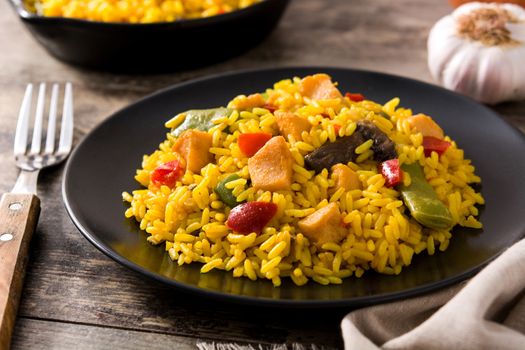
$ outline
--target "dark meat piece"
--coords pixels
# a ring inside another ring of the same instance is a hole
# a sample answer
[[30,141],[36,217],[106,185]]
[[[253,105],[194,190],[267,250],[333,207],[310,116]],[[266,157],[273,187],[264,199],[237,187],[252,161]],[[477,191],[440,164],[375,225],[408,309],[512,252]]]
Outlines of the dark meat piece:
[[332,143],[327,143],[305,156],[305,164],[307,168],[313,170],[317,173],[321,172],[323,168],[330,169],[334,165],[340,163],[345,164],[356,159],[358,155],[355,153],[355,149],[364,142],[366,141],[359,132],[355,132],[350,136],[346,136],[336,139],[336,141]]
[[354,161],[359,156],[354,152],[357,147],[369,139],[375,140],[371,148],[374,153],[374,159],[381,162],[387,160],[397,158],[394,142],[376,126],[371,121],[359,121],[355,132],[350,136],[346,136],[339,138],[333,143],[327,143],[305,156],[305,164],[307,168],[313,170],[317,173],[321,172],[323,168],[330,169],[334,165],[339,163],[346,164],[351,161]]
[[374,153],[374,160],[381,162],[392,159],[397,158],[397,153],[395,149],[395,143],[372,122],[370,121],[364,120],[358,122],[356,131],[360,133],[365,140],[372,139],[374,142],[371,148]]

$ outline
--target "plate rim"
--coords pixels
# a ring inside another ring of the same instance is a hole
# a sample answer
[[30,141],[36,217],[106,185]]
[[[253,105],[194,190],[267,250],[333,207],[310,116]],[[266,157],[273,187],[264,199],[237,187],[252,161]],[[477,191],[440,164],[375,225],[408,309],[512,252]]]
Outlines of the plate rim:
[[[128,110],[151,99],[180,88],[207,81],[241,75],[265,72],[312,70],[317,70],[321,72],[328,70],[336,70],[394,78],[412,84],[421,85],[438,89],[442,92],[481,108],[504,123],[525,142],[525,134],[515,126],[506,120],[493,110],[469,97],[454,92],[437,85],[412,78],[384,72],[340,66],[333,66],[285,65],[277,67],[255,68],[242,69],[207,75],[170,85],[146,95],[113,112],[84,135],[75,147],[67,160],[62,178],[61,189],[64,206],[69,217],[74,225],[85,238],[100,251],[113,260],[146,278],[178,290],[182,292],[222,301],[228,301],[239,304],[259,305],[268,307],[303,308],[363,307],[407,298],[420,295],[439,290],[465,280],[473,276],[503,253],[510,246],[506,247],[481,263],[457,275],[433,282],[426,283],[411,289],[394,292],[333,300],[327,299],[279,299],[241,295],[201,288],[196,286],[175,280],[150,271],[122,256],[117,252],[109,248],[80,223],[75,215],[68,198],[67,181],[73,159],[80,147],[85,143],[89,136]],[[525,227],[521,234],[521,238],[525,238]]]

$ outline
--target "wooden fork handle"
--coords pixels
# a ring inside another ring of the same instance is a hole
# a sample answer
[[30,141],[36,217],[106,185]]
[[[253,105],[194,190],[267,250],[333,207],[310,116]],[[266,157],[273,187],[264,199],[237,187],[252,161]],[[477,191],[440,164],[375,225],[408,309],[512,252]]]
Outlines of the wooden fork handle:
[[0,203],[0,349],[9,349],[13,330],[16,320],[16,315],[21,294],[30,241],[38,220],[40,209],[40,201],[38,197],[32,194],[19,194],[7,193],[2,196]]

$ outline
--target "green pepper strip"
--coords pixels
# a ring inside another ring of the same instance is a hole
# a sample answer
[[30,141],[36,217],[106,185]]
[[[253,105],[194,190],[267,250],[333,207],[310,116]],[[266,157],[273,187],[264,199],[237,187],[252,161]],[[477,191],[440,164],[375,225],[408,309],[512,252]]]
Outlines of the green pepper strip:
[[435,229],[449,229],[452,225],[452,218],[450,213],[446,206],[440,201],[436,193],[430,184],[426,180],[421,166],[417,163],[411,164],[402,164],[402,170],[410,175],[411,181],[409,186],[400,185],[399,189],[406,205],[409,209],[413,218],[424,226]]
[[179,136],[183,132],[189,129],[195,129],[203,131],[207,131],[214,126],[213,120],[224,117],[228,117],[233,111],[232,109],[221,107],[217,108],[201,110],[190,110],[182,113],[185,117],[184,121],[179,125],[171,130],[171,134],[174,136]]
[[214,190],[223,202],[231,208],[233,208],[243,202],[238,202],[236,198],[230,189],[226,188],[226,184],[230,182],[235,180],[240,179],[240,176],[236,174],[231,174],[218,183]]

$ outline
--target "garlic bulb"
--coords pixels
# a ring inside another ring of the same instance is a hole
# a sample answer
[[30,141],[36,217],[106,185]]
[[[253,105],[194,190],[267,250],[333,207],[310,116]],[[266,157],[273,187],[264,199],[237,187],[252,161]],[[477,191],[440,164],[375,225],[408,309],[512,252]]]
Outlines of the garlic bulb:
[[504,101],[525,99],[525,9],[517,5],[473,2],[460,6],[450,15],[444,17],[435,24],[430,33],[428,40],[428,63],[432,77],[447,88],[469,96],[479,101],[492,104]]

